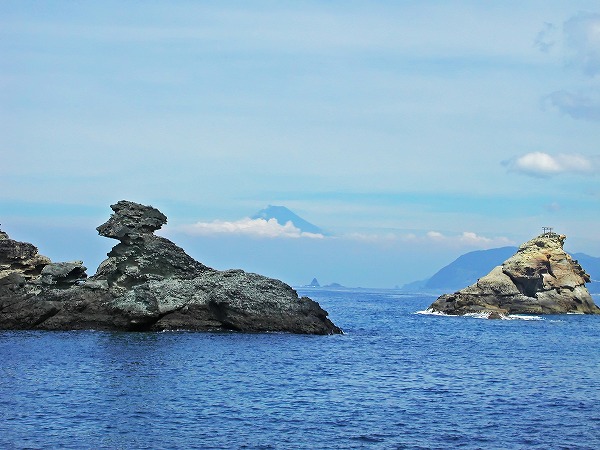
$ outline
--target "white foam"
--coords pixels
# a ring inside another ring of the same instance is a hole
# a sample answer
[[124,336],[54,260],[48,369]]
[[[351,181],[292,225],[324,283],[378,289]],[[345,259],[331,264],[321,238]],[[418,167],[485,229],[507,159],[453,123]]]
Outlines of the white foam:
[[531,321],[544,320],[546,319],[540,316],[524,315],[508,315],[501,318],[504,320],[524,320]]
[[[452,317],[466,317],[478,319],[489,319],[492,312],[469,313],[462,315],[454,315],[430,309],[425,309],[427,310],[417,311],[413,314],[430,315]],[[502,313],[498,319],[505,320],[526,320],[530,321],[541,320],[545,320],[544,318],[539,316],[525,315],[502,315]]]
[[[490,312],[480,312],[478,313],[468,313],[464,314],[464,316],[477,319],[489,319],[489,318],[492,313]],[[504,315],[500,315],[499,318],[504,319],[505,317]]]
[[447,316],[451,316],[447,314],[439,311],[435,311],[431,309],[425,309],[427,310],[417,311],[413,314],[430,315]]

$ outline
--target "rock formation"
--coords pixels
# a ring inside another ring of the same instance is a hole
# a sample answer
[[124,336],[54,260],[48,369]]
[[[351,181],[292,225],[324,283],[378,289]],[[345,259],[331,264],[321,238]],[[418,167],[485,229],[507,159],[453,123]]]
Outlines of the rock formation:
[[500,266],[495,267],[489,274],[481,278],[474,284],[452,294],[443,294],[428,308],[433,311],[454,315],[461,315],[471,313],[484,313],[493,319],[509,314],[556,314],[567,313],[600,314],[600,309],[594,303],[584,284],[590,281],[589,276],[575,260],[562,249],[566,236],[554,233],[545,233],[520,246],[517,252]]
[[120,240],[100,265],[96,274],[88,278],[81,261],[54,263],[38,253],[36,246],[11,240],[6,233],[0,232],[0,329],[33,329],[62,330],[81,329],[151,331],[180,329],[209,331],[230,330],[249,332],[278,331],[313,334],[342,333],[327,317],[327,312],[311,299],[299,296],[292,288],[280,281],[240,270],[216,271],[196,261],[170,240],[154,235],[168,219],[155,208],[127,201],[121,201],[111,207],[114,213],[107,222],[97,228],[99,235]]
[[307,285],[307,287],[320,287],[320,285],[317,279],[315,278],[313,278],[310,284]]

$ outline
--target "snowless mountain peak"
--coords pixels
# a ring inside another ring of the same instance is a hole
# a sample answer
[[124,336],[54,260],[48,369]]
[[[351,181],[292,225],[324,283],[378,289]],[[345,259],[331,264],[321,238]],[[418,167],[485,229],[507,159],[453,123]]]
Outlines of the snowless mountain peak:
[[268,205],[267,207],[259,211],[253,216],[250,218],[255,219],[262,219],[266,220],[275,219],[279,224],[284,225],[290,221],[294,226],[302,231],[302,232],[318,234],[326,234],[322,229],[302,218],[284,206]]

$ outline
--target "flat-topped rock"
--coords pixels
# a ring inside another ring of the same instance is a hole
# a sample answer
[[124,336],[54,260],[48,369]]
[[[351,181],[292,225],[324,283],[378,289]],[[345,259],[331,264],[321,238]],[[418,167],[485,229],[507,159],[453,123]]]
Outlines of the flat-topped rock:
[[472,285],[452,294],[445,294],[438,298],[428,309],[454,315],[474,313],[489,313],[494,317],[509,314],[554,314],[569,313],[600,314],[600,309],[594,303],[584,283],[590,282],[590,278],[583,268],[564,251],[563,247],[566,236],[553,233],[545,233],[525,243],[518,249],[517,253]]
[[35,329],[58,330],[84,329],[150,331],[183,329],[204,331],[231,330],[250,332],[276,331],[315,334],[342,333],[329,319],[327,312],[307,296],[300,298],[291,287],[280,281],[240,270],[217,271],[198,262],[170,240],[154,235],[168,220],[158,209],[127,201],[121,201],[111,206],[114,212],[108,221],[97,228],[99,234],[121,241],[108,254],[94,275],[88,278],[82,261],[54,263],[37,252],[37,248],[31,244],[13,241],[4,232],[0,238],[0,329]]

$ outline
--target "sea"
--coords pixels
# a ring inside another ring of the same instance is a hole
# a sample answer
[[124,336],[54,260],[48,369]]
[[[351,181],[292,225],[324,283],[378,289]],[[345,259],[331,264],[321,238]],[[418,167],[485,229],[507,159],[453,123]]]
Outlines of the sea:
[[299,288],[299,294],[310,296],[328,310],[331,319],[345,331],[343,335],[317,336],[280,333],[246,334],[231,332],[207,333],[181,331],[156,333],[0,331],[0,449],[533,449],[600,449],[600,317],[580,315],[518,316],[505,320],[488,320],[478,317],[453,317],[428,314],[425,310],[435,297],[392,290]]

